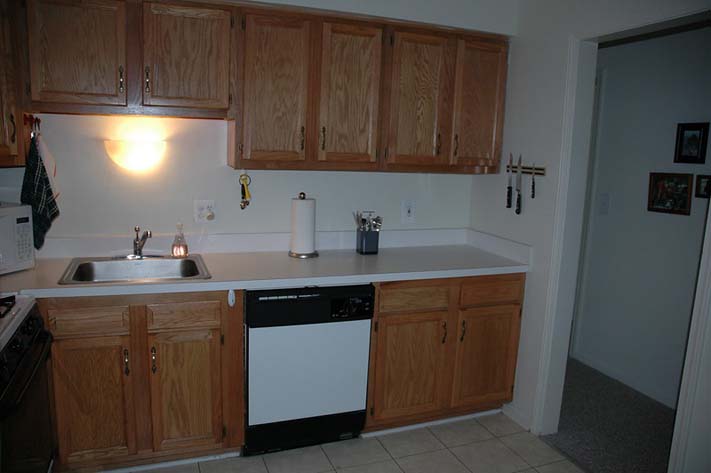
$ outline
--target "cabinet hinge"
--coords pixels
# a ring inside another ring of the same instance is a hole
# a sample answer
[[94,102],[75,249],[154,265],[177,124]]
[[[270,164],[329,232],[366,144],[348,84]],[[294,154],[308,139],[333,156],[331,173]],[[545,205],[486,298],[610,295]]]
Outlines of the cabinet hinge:
[[374,414],[374,409],[372,406],[370,409],[370,416],[373,416]]
[[226,436],[227,438],[227,429],[225,425],[223,425],[222,428],[222,434],[223,440]]
[[388,157],[388,150],[387,146],[384,150],[384,158],[387,159]]
[[391,35],[390,38],[390,45],[393,46],[394,46],[394,35]]
[[377,332],[378,330],[378,326],[379,322],[377,321],[375,321],[374,326],[374,331]]
[[241,24],[242,30],[246,30],[246,17],[242,17]]
[[221,334],[220,337],[220,341],[221,345],[224,345],[225,338],[224,334]]
[[231,15],[230,20],[230,27],[233,28],[234,28],[234,23],[235,23],[234,19],[234,15]]
[[240,154],[240,156],[243,156],[243,144],[241,143],[239,144],[238,145],[238,150]]
[[228,104],[231,106],[233,102],[233,97],[231,93],[229,93],[228,98]]

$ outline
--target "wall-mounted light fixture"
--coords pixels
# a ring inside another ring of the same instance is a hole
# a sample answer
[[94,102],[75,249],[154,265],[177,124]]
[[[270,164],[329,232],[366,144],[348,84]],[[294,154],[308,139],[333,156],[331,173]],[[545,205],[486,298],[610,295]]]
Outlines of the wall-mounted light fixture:
[[167,145],[163,138],[165,134],[161,128],[154,120],[143,118],[128,118],[116,131],[117,139],[104,140],[104,147],[111,160],[119,166],[127,170],[138,173],[146,173],[158,167],[164,156]]

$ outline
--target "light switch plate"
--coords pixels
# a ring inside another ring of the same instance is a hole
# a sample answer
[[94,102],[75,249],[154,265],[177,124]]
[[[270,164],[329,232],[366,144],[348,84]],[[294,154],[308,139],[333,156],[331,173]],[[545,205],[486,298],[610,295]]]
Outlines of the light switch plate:
[[407,199],[401,201],[401,224],[412,224],[416,222],[415,213],[416,209],[414,200]]
[[215,220],[215,200],[194,200],[194,210],[193,214],[195,223],[207,223]]

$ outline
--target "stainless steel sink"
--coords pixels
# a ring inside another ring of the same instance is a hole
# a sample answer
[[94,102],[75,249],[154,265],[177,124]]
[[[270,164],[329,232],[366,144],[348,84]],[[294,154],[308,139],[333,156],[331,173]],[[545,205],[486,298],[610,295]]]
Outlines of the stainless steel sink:
[[59,284],[78,284],[118,282],[122,281],[133,282],[145,282],[171,280],[184,280],[207,279],[212,278],[203,260],[199,255],[192,255],[185,258],[175,258],[167,256],[121,257],[74,258],[70,263],[59,281]]

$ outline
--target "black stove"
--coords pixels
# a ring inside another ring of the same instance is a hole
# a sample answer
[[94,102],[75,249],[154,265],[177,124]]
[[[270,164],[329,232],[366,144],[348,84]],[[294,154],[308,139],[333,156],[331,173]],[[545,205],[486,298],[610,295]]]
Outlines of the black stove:
[[56,450],[49,409],[50,405],[47,363],[50,353],[52,336],[44,327],[44,323],[35,300],[25,295],[0,300],[0,306],[4,309],[0,319],[0,449],[2,473],[44,473],[51,471]]

